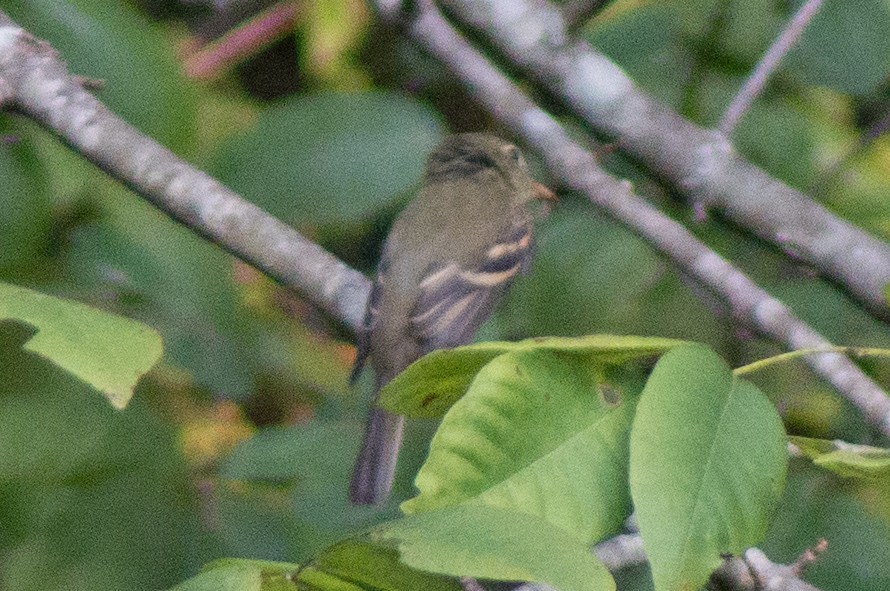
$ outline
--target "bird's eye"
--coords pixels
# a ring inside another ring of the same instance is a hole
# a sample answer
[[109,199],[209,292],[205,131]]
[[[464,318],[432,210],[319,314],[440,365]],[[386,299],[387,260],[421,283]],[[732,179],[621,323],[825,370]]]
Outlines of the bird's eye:
[[504,150],[506,154],[510,159],[521,167],[525,168],[525,162],[523,157],[520,151],[517,147],[512,145],[507,145],[509,146],[505,146]]

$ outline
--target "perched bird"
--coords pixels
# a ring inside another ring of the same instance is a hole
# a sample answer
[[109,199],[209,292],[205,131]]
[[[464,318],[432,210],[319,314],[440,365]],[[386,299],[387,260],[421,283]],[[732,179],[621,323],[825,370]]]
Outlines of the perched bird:
[[[434,350],[468,344],[516,275],[527,270],[532,258],[532,215],[525,206],[534,199],[556,200],[555,194],[532,178],[519,148],[490,134],[470,133],[449,136],[429,155],[419,194],[397,217],[386,240],[368,305],[364,329],[360,336],[353,378],[357,376],[369,355],[376,374],[375,402],[380,389],[415,360]],[[374,504],[386,501],[392,484],[402,434],[404,418],[372,406],[350,486],[350,501],[355,504]]]

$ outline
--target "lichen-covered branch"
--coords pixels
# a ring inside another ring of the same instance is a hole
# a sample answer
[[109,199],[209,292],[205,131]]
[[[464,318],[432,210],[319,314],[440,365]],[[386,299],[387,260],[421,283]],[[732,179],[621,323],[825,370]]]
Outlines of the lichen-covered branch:
[[0,100],[5,99],[0,105],[34,119],[100,168],[175,219],[304,296],[315,305],[354,330],[360,326],[370,285],[366,278],[288,226],[242,198],[206,174],[196,169],[110,112],[73,77],[51,47],[30,35],[0,10]]
[[842,219],[742,158],[721,133],[696,126],[640,90],[619,67],[584,41],[569,37],[560,8],[547,0],[441,0],[451,14],[491,40],[508,59],[561,98],[594,129],[614,139],[619,147],[639,160],[705,210],[715,210],[838,283],[875,316],[890,321],[890,310],[883,291],[890,282],[890,246]]

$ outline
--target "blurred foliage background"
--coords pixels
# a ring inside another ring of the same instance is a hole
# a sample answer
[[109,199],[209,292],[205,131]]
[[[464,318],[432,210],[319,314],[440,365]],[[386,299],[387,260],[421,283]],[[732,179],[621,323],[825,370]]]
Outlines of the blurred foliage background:
[[[0,125],[0,279],[77,300],[142,320],[163,333],[165,360],[141,385],[129,409],[117,413],[96,393],[19,348],[30,334],[24,326],[0,322],[0,587],[11,591],[159,589],[175,585],[214,557],[231,556],[299,561],[349,532],[396,514],[397,502],[411,495],[411,476],[420,464],[431,425],[412,425],[393,504],[380,511],[348,507],[345,492],[369,393],[368,375],[353,389],[346,382],[354,351],[345,332],[295,296],[172,221],[111,180],[31,122],[3,112]],[[427,152],[445,132],[498,128],[444,68],[392,31],[381,26],[363,0],[293,0],[294,27],[244,61],[200,81],[183,73],[198,49],[274,3],[183,0],[0,0],[0,7],[29,31],[53,44],[75,74],[103,81],[96,95],[127,121],[369,274],[390,220],[413,192]],[[880,237],[890,233],[890,143],[883,134],[890,108],[890,3],[885,0],[829,0],[735,135],[737,146],[754,163]],[[679,337],[708,342],[736,366],[780,351],[729,319],[718,302],[677,272],[646,244],[572,194],[540,226],[535,270],[519,282],[479,339],[604,332]],[[699,124],[712,125],[799,3],[791,0],[618,0],[579,32],[628,71],[643,88]],[[890,495],[884,490],[844,481],[794,463],[786,498],[764,548],[775,561],[788,561],[824,536],[831,549],[812,569],[811,581],[827,589],[890,589]],[[837,289],[795,260],[713,217],[703,220],[670,189],[617,151],[600,156],[605,166],[626,179],[837,343],[890,347],[890,327],[869,317]],[[774,369],[755,378],[781,410],[790,433],[879,444],[855,412],[801,364]],[[627,589],[647,589],[643,568],[622,576]],[[890,388],[887,364],[864,362],[882,384]],[[547,106],[581,131],[554,100],[542,97]]]

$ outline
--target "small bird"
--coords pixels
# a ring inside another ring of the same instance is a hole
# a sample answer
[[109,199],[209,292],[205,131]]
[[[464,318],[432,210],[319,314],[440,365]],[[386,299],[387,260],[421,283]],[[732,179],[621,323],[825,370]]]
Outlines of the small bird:
[[[369,355],[376,374],[375,402],[381,388],[417,359],[431,351],[468,344],[517,274],[527,272],[533,255],[532,215],[526,206],[535,199],[557,201],[555,193],[532,178],[519,148],[491,134],[469,133],[449,136],[435,148],[428,158],[419,194],[397,217],[386,240],[368,304],[364,327],[359,337],[353,380],[358,375]],[[362,447],[353,472],[349,493],[352,504],[376,504],[385,502],[391,489],[405,418],[372,406],[366,426]]]

